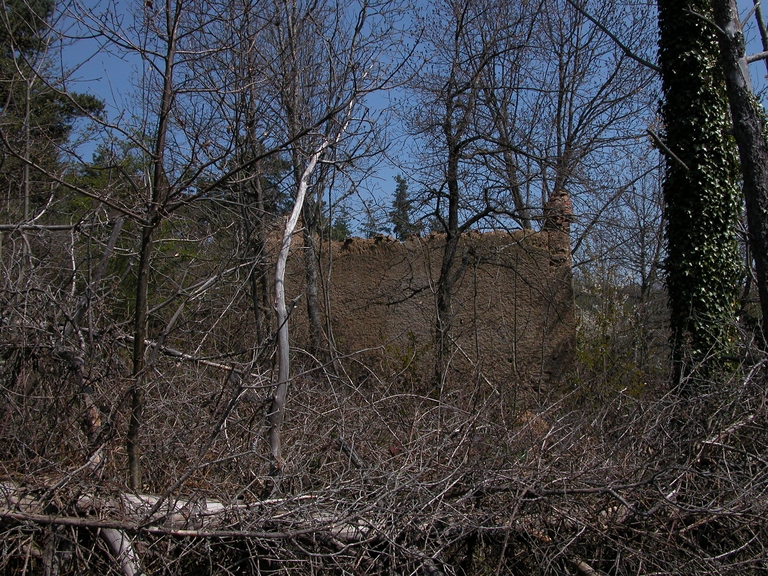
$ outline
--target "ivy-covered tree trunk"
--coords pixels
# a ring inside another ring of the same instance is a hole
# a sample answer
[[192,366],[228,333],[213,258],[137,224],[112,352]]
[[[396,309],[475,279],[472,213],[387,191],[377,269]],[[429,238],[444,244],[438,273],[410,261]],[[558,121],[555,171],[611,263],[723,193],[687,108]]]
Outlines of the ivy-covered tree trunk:
[[667,154],[664,193],[667,221],[667,283],[669,295],[675,380],[678,384],[695,367],[703,364],[705,375],[729,351],[733,335],[733,319],[741,269],[735,234],[739,210],[739,197],[736,183],[738,171],[733,140],[729,133],[731,127],[716,31],[710,24],[712,13],[710,0],[658,0],[659,18],[659,61],[661,66],[664,101],[661,108],[665,129]]

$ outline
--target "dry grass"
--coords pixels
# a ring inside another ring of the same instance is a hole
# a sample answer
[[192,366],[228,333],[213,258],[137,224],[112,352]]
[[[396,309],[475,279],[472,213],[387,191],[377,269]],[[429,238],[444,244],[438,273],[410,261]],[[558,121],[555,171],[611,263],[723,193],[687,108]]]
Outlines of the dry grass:
[[83,426],[82,391],[51,349],[39,346],[3,350],[2,475],[43,500],[46,522],[4,512],[1,563],[4,574],[33,574],[55,565],[60,574],[119,574],[97,533],[98,521],[115,521],[131,535],[142,562],[151,574],[413,574],[616,574],[759,574],[768,569],[768,434],[765,362],[760,362],[717,384],[699,385],[700,395],[689,399],[670,394],[640,399],[615,391],[590,404],[580,388],[535,409],[517,409],[510,390],[499,390],[478,376],[471,383],[424,394],[406,384],[370,379],[358,383],[316,370],[296,377],[291,385],[284,440],[287,465],[278,491],[263,501],[269,465],[263,427],[268,376],[236,379],[217,369],[158,357],[150,377],[143,455],[147,492],[174,498],[224,503],[231,510],[209,521],[191,516],[185,532],[156,519],[147,523],[115,510],[79,510],[76,504],[83,494],[117,495],[124,491],[125,382],[116,377],[123,352],[115,341],[87,375],[105,422],[101,436],[106,456],[97,475],[83,466],[93,448]]

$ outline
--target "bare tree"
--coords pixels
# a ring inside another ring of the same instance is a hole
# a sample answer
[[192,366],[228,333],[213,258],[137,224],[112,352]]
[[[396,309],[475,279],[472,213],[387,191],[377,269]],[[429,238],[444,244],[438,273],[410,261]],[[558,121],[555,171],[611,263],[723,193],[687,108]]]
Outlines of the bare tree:
[[[78,19],[107,49],[118,52],[137,64],[142,105],[137,112],[138,126],[125,121],[105,126],[105,130],[116,132],[133,143],[143,160],[144,178],[132,182],[132,194],[120,199],[139,229],[133,314],[130,417],[126,438],[130,486],[137,490],[142,486],[140,445],[146,406],[146,392],[152,385],[148,375],[159,348],[182,320],[184,308],[203,290],[209,289],[221,273],[213,272],[210,280],[195,280],[180,287],[172,282],[161,285],[155,280],[165,274],[157,263],[158,249],[158,231],[171,225],[196,202],[201,203],[237,175],[276,151],[264,150],[233,165],[231,157],[238,138],[218,120],[221,112],[220,103],[208,97],[224,85],[225,75],[201,74],[200,62],[206,58],[212,60],[230,46],[230,36],[218,34],[232,15],[224,11],[211,13],[194,5],[169,0],[163,4],[142,6],[131,23],[125,24],[121,16],[109,10],[101,15],[93,15],[83,7],[76,7]],[[178,304],[173,314],[162,313],[174,300]],[[151,340],[155,345],[150,354],[147,346]]]
[[[334,178],[332,166],[353,165],[356,158],[370,152],[362,136],[371,132],[362,96],[388,84],[398,55],[397,34],[391,16],[399,11],[398,3],[330,1],[309,3],[288,0],[272,2],[269,17],[273,23],[258,49],[268,85],[276,120],[272,137],[292,142],[287,156],[291,167],[288,183],[296,190],[304,175],[304,169],[321,141],[334,140],[338,129],[333,119],[345,110],[351,94],[357,95],[359,113],[353,135],[348,135],[311,175],[308,195],[302,214],[303,251],[306,274],[305,295],[312,351],[318,353],[324,345],[323,322],[319,297],[319,254],[317,242],[324,218],[322,213],[324,193]],[[392,48],[389,62],[384,61],[382,55]]]
[[[418,156],[428,168],[420,170],[427,215],[433,213],[439,230],[446,233],[446,247],[436,288],[437,377],[442,378],[451,327],[451,286],[461,277],[462,264],[456,253],[460,235],[475,225],[532,228],[535,224],[569,233],[575,204],[576,235],[593,233],[602,212],[600,207],[616,200],[632,178],[628,163],[619,168],[606,159],[646,153],[643,113],[649,113],[652,73],[605,36],[601,28],[566,1],[515,4],[445,2],[423,24],[432,51],[421,75],[412,83],[412,92],[419,103],[410,118],[410,132],[432,156]],[[628,11],[612,2],[594,2],[593,11],[608,25],[620,24],[628,41],[641,47],[648,45],[647,8]]]
[[278,332],[278,380],[270,411],[270,447],[274,459],[273,474],[278,477],[283,466],[280,434],[290,373],[289,368],[288,314],[284,292],[285,264],[300,215],[303,221],[304,259],[306,270],[306,295],[312,345],[319,349],[322,336],[322,325],[318,295],[318,266],[317,239],[321,204],[328,171],[341,165],[350,165],[366,148],[360,148],[370,131],[366,117],[365,96],[390,84],[396,62],[383,56],[398,44],[390,17],[398,11],[397,3],[379,4],[366,1],[306,3],[289,0],[278,0],[271,6],[270,19],[274,23],[262,47],[263,65],[270,83],[268,92],[276,104],[277,129],[284,140],[290,142],[291,184],[295,188],[294,205],[285,227],[276,270],[275,285]]
[[435,382],[439,385],[444,380],[450,353],[450,335],[452,327],[452,288],[461,277],[465,267],[458,255],[461,235],[488,216],[506,211],[499,191],[491,191],[469,168],[491,134],[481,110],[489,70],[497,66],[500,53],[513,52],[525,43],[524,32],[520,38],[519,26],[525,27],[529,13],[525,7],[512,7],[504,3],[449,0],[439,3],[419,24],[429,48],[429,60],[425,61],[420,74],[415,75],[409,87],[416,100],[408,120],[410,133],[422,135],[435,155],[428,163],[428,174],[436,179],[428,184],[419,178],[428,188],[427,202],[431,202],[429,212],[440,231],[445,233],[445,247],[441,260],[439,276],[436,286],[435,362]]

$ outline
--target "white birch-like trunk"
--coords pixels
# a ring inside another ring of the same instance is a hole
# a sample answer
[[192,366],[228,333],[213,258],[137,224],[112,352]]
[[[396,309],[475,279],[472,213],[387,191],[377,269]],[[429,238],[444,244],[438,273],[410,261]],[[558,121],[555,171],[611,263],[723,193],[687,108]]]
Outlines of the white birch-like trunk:
[[294,234],[305,200],[310,178],[320,158],[331,142],[326,140],[310,158],[299,181],[296,199],[291,213],[285,225],[280,251],[277,258],[275,278],[275,306],[278,325],[277,341],[278,349],[278,374],[277,385],[270,408],[268,441],[273,458],[272,475],[279,476],[283,467],[281,439],[281,426],[284,414],[288,383],[290,378],[290,365],[288,315],[285,297],[285,272],[293,234]]

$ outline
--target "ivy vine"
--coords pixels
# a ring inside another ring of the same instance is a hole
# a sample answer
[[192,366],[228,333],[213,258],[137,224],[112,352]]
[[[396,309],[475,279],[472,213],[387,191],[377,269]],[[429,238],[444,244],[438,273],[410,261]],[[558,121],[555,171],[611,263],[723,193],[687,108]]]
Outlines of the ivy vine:
[[664,186],[667,226],[666,230],[667,252],[666,265],[674,355],[677,377],[684,375],[686,367],[702,363],[711,366],[707,358],[718,359],[729,355],[734,341],[734,314],[742,268],[736,240],[736,228],[741,204],[738,186],[738,167],[735,143],[730,133],[731,124],[716,32],[710,24],[711,8],[707,0],[659,0],[659,52],[664,98],[661,111],[665,126],[666,145],[680,160],[667,158]]

